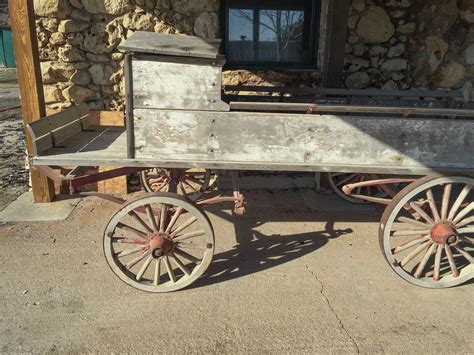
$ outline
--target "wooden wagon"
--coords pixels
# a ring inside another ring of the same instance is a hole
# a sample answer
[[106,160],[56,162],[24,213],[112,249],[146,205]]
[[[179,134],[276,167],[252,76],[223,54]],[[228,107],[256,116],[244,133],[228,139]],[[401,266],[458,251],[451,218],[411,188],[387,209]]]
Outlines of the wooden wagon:
[[[434,108],[430,105],[416,104],[411,107],[372,107],[352,105],[274,102],[230,102],[223,100],[221,78],[225,58],[218,54],[219,42],[209,42],[193,37],[145,33],[137,32],[120,47],[128,53],[125,66],[127,97],[126,128],[93,126],[84,106],[78,106],[28,125],[34,147],[33,166],[54,178],[53,166],[116,166],[122,168],[92,176],[81,176],[78,168],[62,178],[70,182],[72,190],[80,184],[136,171],[154,171],[154,191],[129,201],[106,197],[122,204],[107,224],[104,234],[104,249],[107,261],[116,275],[129,285],[149,292],[167,292],[181,289],[191,284],[203,274],[211,262],[215,245],[213,228],[203,209],[206,205],[227,201],[235,202],[235,213],[244,214],[244,199],[238,189],[237,170],[296,171],[403,175],[346,185],[344,192],[363,198],[362,189],[373,187],[384,190],[387,197],[375,197],[375,201],[388,205],[380,223],[379,235],[381,250],[391,268],[404,279],[416,285],[433,288],[449,287],[463,283],[474,277],[473,255],[474,215],[473,191],[474,151],[474,111],[460,108]],[[209,184],[210,170],[225,170],[233,172],[234,192],[232,196],[207,197],[201,194]]]

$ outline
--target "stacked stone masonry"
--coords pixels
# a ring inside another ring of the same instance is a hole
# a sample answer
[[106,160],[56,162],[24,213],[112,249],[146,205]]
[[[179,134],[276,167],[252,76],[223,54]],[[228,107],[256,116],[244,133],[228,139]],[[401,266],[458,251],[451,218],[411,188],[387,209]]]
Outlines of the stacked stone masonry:
[[[46,100],[49,108],[60,109],[85,101],[92,110],[122,110],[124,106],[123,54],[117,47],[137,30],[194,35],[210,39],[219,37],[219,0],[34,0],[37,18],[36,22]],[[474,78],[474,0],[353,0],[351,5],[345,56],[344,83],[347,88],[356,89],[370,88],[399,89],[419,88],[470,89]],[[225,71],[224,78],[225,84],[236,85],[246,84],[261,85],[321,86],[320,73],[316,71],[299,73],[241,71]]]

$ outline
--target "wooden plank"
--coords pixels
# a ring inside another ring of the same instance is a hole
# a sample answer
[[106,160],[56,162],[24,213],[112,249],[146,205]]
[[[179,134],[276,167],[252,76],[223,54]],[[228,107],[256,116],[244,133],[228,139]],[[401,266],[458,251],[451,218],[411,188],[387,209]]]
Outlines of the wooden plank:
[[229,105],[221,100],[222,82],[222,66],[212,65],[211,61],[193,63],[187,58],[175,58],[178,62],[167,61],[163,62],[158,58],[143,60],[138,57],[133,59],[133,108],[148,108],[194,110],[229,111]]
[[[125,117],[124,112],[114,111],[93,111],[90,116],[90,121],[91,125],[100,126],[112,126],[123,127],[125,124]],[[100,181],[96,184],[98,192],[116,195],[123,195],[127,193],[127,176],[119,176],[119,177],[102,181]],[[102,172],[118,168],[111,166],[99,166],[98,172]],[[89,147],[94,147],[94,143],[90,143]],[[121,152],[125,149],[122,147]],[[113,151],[109,152],[113,154]]]
[[64,110],[51,115],[46,118],[49,122],[51,130],[55,130],[73,122],[88,114],[88,108],[86,104],[80,104],[82,105],[73,106]]
[[127,154],[128,158],[134,158],[135,152],[134,129],[134,121],[133,110],[134,106],[133,75],[133,61],[132,57],[129,53],[125,58],[125,69],[124,67],[126,98],[126,117],[127,139]]
[[[45,116],[45,106],[41,72],[39,60],[38,48],[33,4],[33,0],[9,0],[8,4],[13,35],[21,99],[23,121],[25,126],[29,123],[36,121]],[[30,171],[34,200],[36,202],[51,202],[55,196],[53,181],[42,175],[37,170],[33,169]],[[26,129],[27,148],[30,155],[32,151],[32,140]]]
[[406,98],[410,97],[415,98],[458,98],[463,99],[465,95],[460,91],[442,91],[420,90],[390,90],[370,89],[356,90],[321,88],[305,88],[295,87],[243,86],[224,86],[224,91],[257,92],[282,93],[286,93],[304,95],[342,96],[347,97],[357,96],[384,97],[397,97]]
[[351,117],[347,116],[321,115],[277,114],[239,112],[223,113],[146,110],[137,109],[134,113],[135,125],[136,159],[171,159],[179,161],[207,161],[273,164],[289,165],[294,164],[322,166],[349,165],[389,167],[413,170],[434,169],[472,169],[474,165],[474,155],[466,153],[474,151],[474,121],[418,118]]
[[36,121],[29,123],[28,122],[27,129],[31,139],[34,139],[50,133],[50,124],[47,118],[43,118]]
[[53,140],[53,145],[56,147],[61,145],[73,136],[81,132],[82,130],[82,126],[80,118],[59,127],[51,131],[52,136]]
[[36,155],[40,154],[54,147],[53,142],[53,138],[51,133],[42,136],[38,138],[33,141],[32,150],[31,152],[33,156]]
[[321,112],[330,113],[368,113],[373,114],[378,113],[404,115],[410,116],[417,115],[444,116],[474,117],[474,110],[462,109],[425,108],[411,107],[394,107],[372,106],[338,105],[295,103],[279,103],[257,102],[231,102],[230,105],[231,110],[248,111],[265,111],[270,112],[279,111],[311,113]]
[[90,121],[91,125],[96,126],[118,126],[123,127],[125,124],[125,116],[124,112],[120,111],[94,111],[90,113]]
[[119,46],[119,50],[131,53],[146,53],[179,56],[195,57],[200,58],[209,58],[214,59],[219,57],[219,52],[220,40],[207,41],[201,38],[194,36],[166,34],[137,31],[123,43]]

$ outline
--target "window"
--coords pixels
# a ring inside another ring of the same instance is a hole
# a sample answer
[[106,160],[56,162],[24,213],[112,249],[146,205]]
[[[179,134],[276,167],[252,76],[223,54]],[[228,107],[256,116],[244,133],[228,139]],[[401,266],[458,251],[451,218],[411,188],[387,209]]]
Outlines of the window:
[[227,0],[224,9],[225,13],[224,30],[224,48],[229,66],[234,68],[241,67],[260,67],[270,69],[286,68],[301,69],[307,69],[314,68],[316,64],[319,35],[320,11],[320,0],[264,0],[260,1],[242,0]]

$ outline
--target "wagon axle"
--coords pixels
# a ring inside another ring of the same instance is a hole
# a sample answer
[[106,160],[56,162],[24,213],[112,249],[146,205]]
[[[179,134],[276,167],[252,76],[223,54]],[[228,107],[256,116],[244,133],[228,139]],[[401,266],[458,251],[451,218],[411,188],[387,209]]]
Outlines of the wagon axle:
[[157,259],[172,252],[174,247],[174,243],[169,235],[162,233],[156,234],[150,234],[147,247],[153,257],[153,258]]
[[442,221],[437,224],[431,229],[431,238],[433,242],[438,244],[443,245],[447,244],[452,246],[457,244],[459,242],[459,238],[455,226],[451,223],[447,221]]

